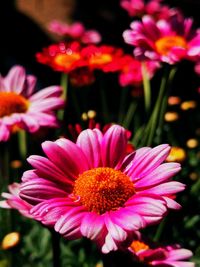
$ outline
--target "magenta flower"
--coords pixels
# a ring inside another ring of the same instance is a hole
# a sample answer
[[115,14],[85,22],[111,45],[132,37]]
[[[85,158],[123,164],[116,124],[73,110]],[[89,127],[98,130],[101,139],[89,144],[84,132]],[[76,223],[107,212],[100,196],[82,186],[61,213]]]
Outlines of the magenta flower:
[[60,96],[62,92],[61,87],[57,86],[51,86],[44,89],[34,94],[33,93],[36,82],[36,78],[30,74],[26,76],[24,67],[19,66],[13,66],[5,78],[1,78],[0,83],[0,141],[7,141],[12,133],[13,132],[20,129],[24,129],[30,132],[36,132],[41,126],[52,127],[57,127],[57,120],[54,111],[58,109],[63,107],[64,103]]
[[141,17],[146,14],[150,15],[156,19],[156,20],[163,19],[168,19],[175,14],[181,14],[181,12],[179,10],[170,8],[169,6],[162,4],[162,0],[151,0],[146,3],[144,0],[121,0],[120,4],[122,8],[123,8],[128,12],[129,16],[134,17]]
[[8,189],[10,193],[2,193],[2,197],[3,197],[7,200],[0,201],[0,206],[1,208],[14,209],[18,210],[23,216],[31,218],[32,217],[30,213],[29,212],[32,207],[33,206],[23,200],[19,197],[19,192],[20,184],[16,183],[14,183],[10,185],[9,184]]
[[147,147],[141,148],[126,156],[127,142],[126,130],[118,125],[113,125],[103,135],[99,129],[88,129],[81,132],[75,143],[63,138],[59,139],[54,142],[48,140],[41,145],[47,157],[34,155],[29,157],[28,162],[35,168],[24,173],[20,190],[20,197],[34,206],[30,212],[33,217],[46,225],[51,226],[64,237],[70,239],[75,239],[83,236],[93,240],[101,247],[103,253],[107,253],[112,250],[116,250],[130,240],[137,230],[153,223],[160,221],[166,214],[168,208],[177,209],[181,206],[172,199],[176,193],[183,190],[185,186],[181,183],[169,180],[180,170],[180,163],[163,163],[170,151],[169,145],[161,145],[154,148]]
[[173,64],[183,59],[197,60],[200,54],[200,30],[193,31],[192,28],[193,23],[192,19],[185,19],[185,20],[180,17],[176,16],[169,20],[160,20],[156,22],[152,17],[148,16],[144,16],[141,21],[135,21],[130,24],[131,30],[126,30],[123,34],[124,39],[126,43],[130,44],[136,47],[134,51],[135,56],[140,59],[149,59],[157,61],[161,61]]
[[[138,86],[142,85],[143,80],[142,69],[142,65],[141,61],[138,60],[131,56],[125,56],[123,59],[122,67],[120,71],[119,78],[119,82],[121,86],[130,86],[128,85],[134,86]],[[159,67],[160,66],[158,62],[152,61],[148,60],[150,61],[143,62],[145,65],[146,71],[149,78],[152,78],[156,71]]]
[[196,265],[192,262],[184,261],[189,259],[193,255],[191,251],[186,249],[180,248],[180,246],[178,245],[171,246],[167,246],[155,248],[151,248],[146,244],[140,241],[133,241],[133,242],[129,248],[130,251],[133,252],[136,257],[137,260],[144,263],[148,266],[167,267],[193,267]]
[[55,33],[60,36],[68,38],[74,40],[78,40],[83,43],[86,44],[97,43],[101,42],[101,36],[97,31],[93,30],[86,30],[84,26],[81,22],[75,22],[72,24],[63,23],[55,20],[56,21],[52,21],[49,25],[49,30],[54,33]]

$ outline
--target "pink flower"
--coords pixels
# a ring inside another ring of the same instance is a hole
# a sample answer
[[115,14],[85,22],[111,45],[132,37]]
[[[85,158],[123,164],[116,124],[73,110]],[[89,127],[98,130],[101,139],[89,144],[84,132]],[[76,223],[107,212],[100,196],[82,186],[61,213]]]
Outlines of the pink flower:
[[51,86],[44,89],[34,94],[33,93],[36,82],[36,78],[30,74],[26,76],[24,67],[19,66],[13,66],[5,78],[1,78],[0,83],[0,141],[7,141],[13,131],[19,130],[21,128],[26,130],[30,132],[36,132],[41,126],[52,127],[57,127],[57,120],[54,111],[58,109],[63,107],[64,103],[60,96],[62,92],[61,87],[57,86]]
[[169,6],[165,5],[162,4],[162,0],[151,0],[146,3],[145,2],[144,0],[121,0],[121,7],[125,9],[131,17],[141,17],[146,14],[150,15],[156,19],[156,20],[163,19],[168,19],[175,14],[181,14],[181,12],[179,10],[175,9],[171,9]]
[[146,226],[160,221],[166,214],[168,208],[177,209],[181,206],[172,199],[175,193],[183,190],[185,186],[181,183],[169,180],[180,170],[180,163],[163,163],[170,151],[169,145],[161,145],[154,148],[146,147],[141,148],[126,156],[127,142],[126,130],[121,126],[113,125],[104,134],[98,129],[88,129],[81,132],[75,143],[63,138],[54,141],[47,141],[42,144],[43,150],[47,157],[34,155],[29,157],[28,162],[35,168],[24,173],[20,190],[20,197],[34,206],[30,212],[33,217],[46,225],[51,226],[64,237],[70,239],[75,239],[83,236],[95,241],[101,247],[103,254],[116,249],[130,241],[138,230]]
[[[119,82],[121,86],[126,86],[130,85],[135,86],[139,86],[141,85],[143,81],[142,68],[142,63],[138,60],[131,56],[126,56],[123,58],[124,64],[123,62],[122,67],[119,76]],[[144,62],[147,73],[147,76],[148,74],[149,78],[153,78],[152,77],[157,69],[158,69],[159,65],[157,62],[153,61],[147,61],[145,62]]]
[[29,212],[32,207],[33,206],[23,200],[19,197],[19,190],[20,184],[16,183],[14,183],[10,185],[9,184],[8,189],[10,193],[2,193],[2,197],[3,197],[7,200],[0,201],[0,207],[5,208],[12,209],[10,208],[18,210],[23,216],[31,218],[32,217]]
[[196,74],[200,76],[200,61],[198,61],[195,66],[194,69],[196,73]]
[[170,246],[166,246],[155,248],[151,248],[146,244],[140,241],[133,241],[133,242],[129,248],[129,250],[133,252],[135,255],[137,260],[144,263],[148,266],[167,267],[193,267],[196,265],[195,264],[191,262],[185,261],[193,255],[191,251],[186,249],[180,248],[180,246],[178,245]]
[[130,26],[132,30],[126,30],[123,34],[124,39],[126,43],[130,44],[136,47],[134,51],[135,56],[140,59],[149,59],[157,61],[161,61],[173,64],[183,59],[197,60],[200,54],[200,30],[194,31],[192,30],[192,26],[193,22],[192,19],[185,19],[185,20],[180,17],[176,16],[167,21],[165,20],[160,20],[156,22],[152,17],[148,16],[144,16],[141,21],[143,22],[137,21],[132,22]]
[[75,22],[71,24],[64,23],[54,20],[56,21],[52,21],[49,25],[49,30],[52,32],[64,37],[74,40],[78,40],[83,43],[86,44],[97,43],[101,42],[101,36],[97,31],[93,30],[86,30],[84,26],[81,22]]

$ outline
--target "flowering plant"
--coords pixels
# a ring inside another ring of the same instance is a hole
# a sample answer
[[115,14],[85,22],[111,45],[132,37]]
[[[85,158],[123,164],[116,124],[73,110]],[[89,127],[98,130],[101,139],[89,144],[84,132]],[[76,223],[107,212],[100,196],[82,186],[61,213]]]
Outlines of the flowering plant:
[[[60,267],[65,266],[123,266],[194,267],[199,260],[199,244],[195,237],[200,235],[199,228],[200,218],[196,211],[187,208],[199,205],[199,129],[194,128],[191,122],[191,116],[198,125],[199,119],[196,110],[199,94],[198,85],[194,82],[193,99],[181,98],[180,87],[180,76],[183,81],[182,68],[185,63],[193,77],[198,76],[200,53],[200,30],[193,27],[193,20],[184,17],[183,12],[177,8],[171,8],[159,0],[121,0],[121,7],[127,11],[132,20],[130,28],[122,33],[127,49],[105,44],[98,44],[101,38],[97,31],[87,31],[82,23],[76,22],[68,25],[57,21],[51,23],[48,29],[61,36],[62,40],[46,47],[36,53],[36,61],[53,72],[61,73],[60,86],[51,86],[41,90],[34,75],[27,74],[23,66],[12,66],[8,74],[1,77],[0,84],[0,156],[1,206],[0,222],[2,226],[2,253],[6,266],[11,266],[15,260],[17,266],[23,266],[26,257],[30,257],[30,262],[26,266],[33,266],[38,260],[44,266]],[[15,259],[17,254],[11,253],[16,249],[20,256]],[[13,217],[11,209],[17,211]]]

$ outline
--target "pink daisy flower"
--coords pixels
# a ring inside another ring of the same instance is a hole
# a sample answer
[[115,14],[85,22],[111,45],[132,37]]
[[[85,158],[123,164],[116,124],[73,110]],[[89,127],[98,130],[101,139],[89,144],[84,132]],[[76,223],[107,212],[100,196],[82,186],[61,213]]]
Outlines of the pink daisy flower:
[[170,246],[166,246],[155,248],[151,248],[146,244],[140,241],[133,241],[133,242],[129,248],[130,251],[133,252],[136,257],[137,260],[144,263],[148,266],[167,267],[193,267],[196,265],[192,262],[184,261],[189,259],[193,255],[191,251],[186,249],[181,248],[179,245]]
[[160,221],[166,214],[168,208],[177,209],[181,206],[172,199],[175,193],[183,190],[185,186],[181,183],[169,180],[180,170],[180,163],[163,163],[170,151],[169,145],[161,145],[154,148],[144,147],[126,156],[127,142],[127,133],[123,127],[114,124],[104,134],[98,129],[88,129],[81,132],[75,143],[63,138],[59,139],[54,142],[48,141],[41,144],[46,157],[34,155],[29,157],[28,162],[35,168],[24,173],[20,190],[20,197],[34,206],[30,212],[33,217],[46,225],[51,226],[64,237],[70,239],[75,239],[83,236],[95,241],[104,253],[117,249],[128,242],[135,234],[137,230],[153,223]]
[[183,59],[197,60],[200,54],[200,30],[192,31],[192,26],[193,22],[192,19],[183,19],[180,17],[176,16],[169,20],[160,20],[156,22],[152,17],[148,16],[144,16],[141,21],[135,21],[130,24],[131,30],[126,30],[123,34],[124,39],[126,43],[130,44],[136,47],[134,51],[135,56],[140,59],[149,59],[157,61],[161,61],[173,64]]
[[74,40],[78,40],[83,43],[85,44],[98,43],[101,41],[101,36],[97,31],[93,30],[86,30],[84,26],[81,22],[75,22],[71,24],[63,23],[56,20],[53,20],[49,25],[49,30],[52,32],[64,37]]
[[121,0],[120,4],[122,8],[126,10],[131,17],[141,17],[146,14],[150,15],[156,19],[156,20],[163,19],[167,19],[169,18],[176,13],[179,12],[181,12],[176,9],[171,9],[169,6],[165,5],[162,4],[162,0],[151,0],[146,3],[146,1],[142,0]]
[[9,184],[8,189],[10,193],[2,193],[2,197],[3,197],[7,200],[0,201],[0,206],[1,208],[14,209],[18,210],[23,216],[31,218],[32,217],[29,212],[32,207],[33,206],[23,200],[19,197],[19,192],[20,184],[18,183],[14,183],[10,185]]
[[[142,65],[141,61],[138,60],[131,56],[127,56],[124,56],[121,70],[119,76],[119,82],[121,86],[130,86],[128,85],[134,86],[138,86],[142,85],[143,80],[142,69]],[[152,78],[155,72],[159,67],[159,63],[154,61],[147,61],[146,60],[145,65],[149,78]]]
[[0,141],[7,141],[9,138],[12,132],[17,130],[20,128],[24,129],[30,132],[35,132],[42,126],[53,127],[57,127],[57,120],[54,111],[58,109],[63,107],[64,103],[60,96],[62,92],[61,87],[57,86],[51,86],[44,89],[34,94],[33,93],[36,82],[36,78],[30,74],[26,76],[24,67],[19,66],[13,66],[5,78],[1,78],[0,83]]

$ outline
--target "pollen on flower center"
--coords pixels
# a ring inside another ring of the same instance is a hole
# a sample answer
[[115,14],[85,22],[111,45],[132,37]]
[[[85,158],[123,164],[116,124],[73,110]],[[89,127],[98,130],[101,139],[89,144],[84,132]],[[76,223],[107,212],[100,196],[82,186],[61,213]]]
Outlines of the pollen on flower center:
[[70,68],[72,64],[76,61],[80,59],[80,57],[79,53],[72,53],[70,54],[60,54],[56,55],[54,60],[56,64],[57,64],[63,67]]
[[89,63],[92,65],[99,65],[108,63],[112,61],[112,56],[109,54],[105,54],[97,53],[93,55],[90,59]]
[[0,92],[0,118],[5,117],[3,116],[8,116],[14,113],[23,113],[27,111],[29,103],[27,99],[26,99],[22,96],[12,92]]
[[121,171],[106,167],[101,167],[89,170],[79,175],[75,183],[73,194],[80,197],[80,200],[85,207],[90,211],[93,211],[103,215],[106,211],[115,210],[124,205],[124,204],[135,192],[133,184],[128,176],[121,172]]
[[183,37],[179,36],[166,36],[157,40],[155,44],[157,52],[162,55],[166,55],[170,52],[172,48],[177,47],[185,48],[187,47],[187,43],[185,39]]
[[137,252],[143,251],[149,249],[149,246],[144,243],[140,241],[136,240],[137,241],[133,241],[130,246],[130,247],[134,252],[135,253],[139,253]]

